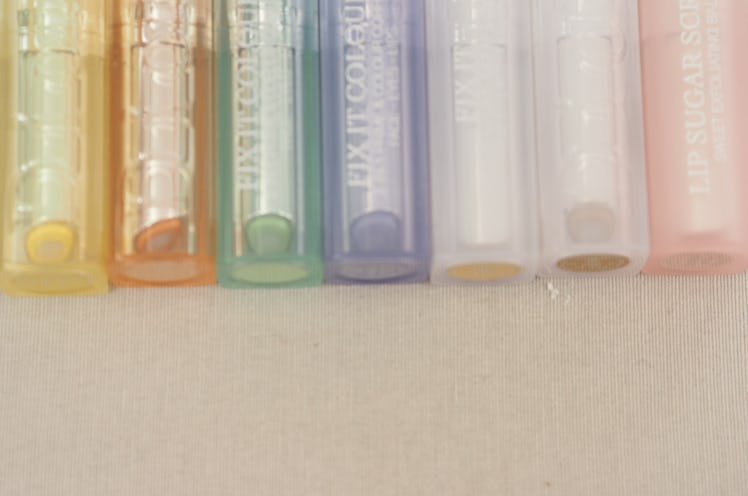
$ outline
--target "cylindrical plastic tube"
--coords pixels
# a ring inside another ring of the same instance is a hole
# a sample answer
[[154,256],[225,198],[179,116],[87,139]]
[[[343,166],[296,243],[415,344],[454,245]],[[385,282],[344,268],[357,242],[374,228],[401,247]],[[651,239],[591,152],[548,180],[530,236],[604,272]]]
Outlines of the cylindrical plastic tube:
[[213,91],[212,36],[212,2],[208,0],[110,0],[112,4],[111,26],[112,44],[112,134],[111,138],[113,171],[113,252],[110,264],[110,277],[115,284],[129,286],[191,285],[211,284],[215,281],[214,253],[215,237],[213,222],[213,144],[214,126],[212,112]]
[[105,262],[107,237],[105,121],[106,83],[105,55],[106,51],[104,5],[98,0],[4,0],[0,6],[1,39],[0,46],[0,92],[3,96],[0,160],[2,167],[0,195],[3,204],[2,287],[7,293],[21,295],[95,294],[108,291]]
[[430,257],[430,232],[428,190],[424,10],[423,0],[321,0],[321,34],[325,233],[326,279],[332,282],[404,282],[425,280],[428,276]]
[[540,185],[542,257],[540,274],[546,276],[633,275],[639,272],[648,255],[647,199],[644,156],[637,4],[627,0],[533,0],[536,50],[536,94],[538,109],[538,150]]
[[539,247],[534,128],[531,10],[528,0],[432,0],[427,3],[427,35],[428,45],[432,220],[434,244],[431,280],[437,283],[508,283],[529,281],[536,275]]
[[216,6],[218,66],[217,95],[218,106],[219,206],[219,256],[218,267],[219,283],[229,287],[266,286],[306,286],[320,283],[322,279],[320,182],[319,43],[317,0],[218,0]]
[[11,29],[10,22],[13,16],[6,4],[0,4],[0,74],[4,75],[0,79],[0,280],[2,278],[4,235],[5,227],[4,223],[5,191],[5,184],[6,170],[14,149],[14,135],[10,132],[13,128],[15,115],[12,109],[15,103],[15,95],[11,96],[11,92],[14,92],[13,69],[14,63],[10,60],[14,56],[15,44],[13,39],[14,35]]
[[748,268],[748,141],[744,136],[748,127],[748,100],[743,86],[748,79],[748,59],[744,53],[748,43],[748,3],[743,0],[660,0],[640,2],[640,16],[647,147],[652,253],[644,272],[655,274],[721,274],[742,272]]

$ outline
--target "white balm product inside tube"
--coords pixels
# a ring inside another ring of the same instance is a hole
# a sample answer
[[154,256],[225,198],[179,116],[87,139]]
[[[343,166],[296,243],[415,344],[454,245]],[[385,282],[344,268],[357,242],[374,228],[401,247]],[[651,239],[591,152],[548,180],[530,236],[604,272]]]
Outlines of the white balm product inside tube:
[[431,276],[432,282],[474,284],[526,282],[535,276],[539,251],[534,124],[531,17],[531,4],[524,0],[433,0],[427,4],[427,21],[432,207],[434,249]]
[[633,275],[639,272],[648,255],[648,231],[637,5],[627,0],[533,0],[535,44],[535,62],[542,252],[540,274],[547,276],[578,275]]

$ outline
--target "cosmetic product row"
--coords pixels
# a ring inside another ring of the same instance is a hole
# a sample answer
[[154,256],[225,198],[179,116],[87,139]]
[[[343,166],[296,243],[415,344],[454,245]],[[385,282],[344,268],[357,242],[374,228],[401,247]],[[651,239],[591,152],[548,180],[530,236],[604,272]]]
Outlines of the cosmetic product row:
[[653,274],[730,274],[748,270],[748,138],[748,99],[739,85],[747,81],[748,2],[741,0],[402,0],[2,0],[0,10],[0,288],[16,295],[96,294],[117,286],[177,286],[219,283],[227,287],[282,287],[314,284],[430,281],[448,284],[507,284],[545,277]]

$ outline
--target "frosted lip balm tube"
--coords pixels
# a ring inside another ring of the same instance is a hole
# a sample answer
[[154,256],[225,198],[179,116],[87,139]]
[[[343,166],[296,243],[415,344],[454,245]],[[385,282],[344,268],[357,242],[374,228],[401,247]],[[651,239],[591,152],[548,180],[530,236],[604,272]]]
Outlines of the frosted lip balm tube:
[[320,284],[322,277],[320,179],[319,46],[317,0],[216,0],[218,72],[217,73],[219,184],[219,249],[218,272],[220,285],[230,287],[275,286],[306,286]]
[[104,5],[98,0],[5,0],[0,3],[0,68],[0,94],[3,100],[0,130],[0,168],[2,211],[2,287],[8,294],[20,295],[98,294],[109,290],[106,272],[107,235],[105,129],[106,90]]
[[634,275],[640,271],[648,255],[647,197],[645,172],[637,7],[636,3],[628,0],[533,0],[536,54],[535,61],[542,252],[540,274],[546,276]]
[[321,0],[321,39],[326,280],[339,283],[424,281],[428,277],[430,242],[427,159],[427,140],[425,66],[424,2],[420,0]]
[[536,274],[539,252],[539,226],[537,204],[534,128],[531,10],[528,0],[432,0],[427,3],[427,26],[432,218],[434,245],[431,279],[433,283],[509,283],[530,281]]
[[112,100],[113,232],[113,251],[109,267],[111,280],[121,286],[201,285],[215,282],[214,250],[215,240],[213,206],[213,120],[212,2],[208,0],[111,0],[112,61]]
[[748,78],[748,58],[744,55],[748,42],[748,2],[742,0],[639,1],[649,187],[652,252],[644,271],[653,274],[722,274],[742,272],[748,268],[748,141],[745,136],[748,125],[748,101],[744,86]]

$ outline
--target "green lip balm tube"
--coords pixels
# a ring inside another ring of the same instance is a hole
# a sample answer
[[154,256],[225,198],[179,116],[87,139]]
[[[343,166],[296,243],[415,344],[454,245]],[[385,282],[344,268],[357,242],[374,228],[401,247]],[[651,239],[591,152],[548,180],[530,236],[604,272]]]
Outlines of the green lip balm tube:
[[216,0],[217,95],[218,109],[217,135],[219,172],[218,185],[218,275],[221,286],[233,288],[256,287],[300,287],[320,284],[323,272],[321,258],[320,148],[318,0]]

